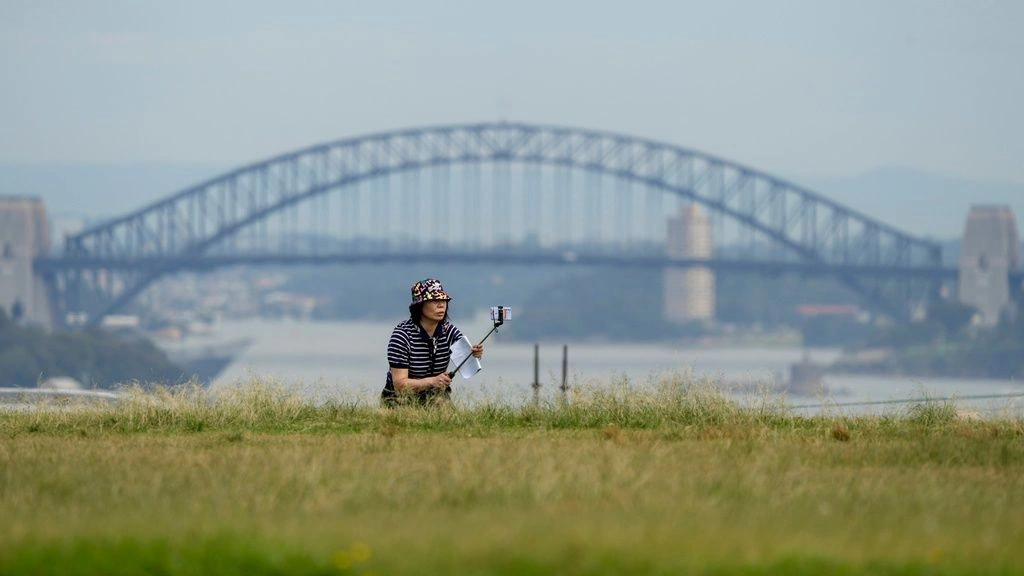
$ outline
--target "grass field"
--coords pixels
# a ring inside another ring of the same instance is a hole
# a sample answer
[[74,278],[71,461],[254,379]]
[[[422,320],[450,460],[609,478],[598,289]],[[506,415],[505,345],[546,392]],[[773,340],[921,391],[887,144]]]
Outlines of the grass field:
[[665,382],[660,391],[636,396],[620,385],[573,399],[565,405],[517,408],[497,405],[393,410],[341,402],[313,405],[260,382],[215,396],[194,388],[132,393],[119,404],[0,413],[0,574],[1020,574],[1024,570],[1024,423],[1019,419],[961,419],[950,404],[921,404],[884,417],[797,417],[776,405],[741,409],[717,394],[677,379]]

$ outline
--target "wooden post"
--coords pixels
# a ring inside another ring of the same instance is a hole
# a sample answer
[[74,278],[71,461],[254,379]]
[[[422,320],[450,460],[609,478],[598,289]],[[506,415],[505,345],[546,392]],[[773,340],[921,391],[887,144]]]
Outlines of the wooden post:
[[562,379],[560,388],[562,393],[563,401],[566,397],[568,387],[567,382],[568,346],[563,344],[562,367]]
[[540,386],[539,377],[539,344],[535,343],[534,348],[534,377],[532,385],[534,393],[534,401],[535,405],[539,405],[540,398],[539,397]]

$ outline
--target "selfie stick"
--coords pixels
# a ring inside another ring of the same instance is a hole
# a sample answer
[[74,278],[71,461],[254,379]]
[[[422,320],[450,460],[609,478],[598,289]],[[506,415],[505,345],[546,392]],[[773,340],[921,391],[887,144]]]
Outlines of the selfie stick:
[[[481,345],[490,335],[496,331],[498,327],[502,325],[504,321],[504,314],[505,310],[503,306],[498,306],[496,309],[496,315],[493,321],[494,323],[493,327],[477,345]],[[455,375],[472,355],[473,354],[468,354],[458,365],[455,369],[448,374],[450,378],[454,378]]]

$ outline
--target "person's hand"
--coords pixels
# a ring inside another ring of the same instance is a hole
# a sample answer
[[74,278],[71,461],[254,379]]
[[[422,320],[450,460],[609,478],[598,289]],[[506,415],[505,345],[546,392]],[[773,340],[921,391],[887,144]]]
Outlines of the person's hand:
[[443,389],[449,386],[452,380],[446,371],[432,378],[434,388],[439,388]]
[[482,344],[477,344],[472,346],[471,352],[474,357],[478,359],[482,358],[484,349]]

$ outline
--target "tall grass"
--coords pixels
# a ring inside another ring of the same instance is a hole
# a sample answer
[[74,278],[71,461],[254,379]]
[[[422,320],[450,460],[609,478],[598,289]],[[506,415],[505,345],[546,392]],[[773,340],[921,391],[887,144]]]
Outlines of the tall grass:
[[308,432],[361,432],[392,428],[426,431],[502,431],[512,429],[576,430],[611,426],[705,436],[711,434],[748,436],[756,431],[831,431],[838,426],[863,433],[916,433],[921,430],[976,429],[995,434],[1020,434],[1024,420],[1012,417],[988,419],[962,418],[954,403],[926,401],[909,405],[880,416],[852,416],[833,411],[815,416],[801,416],[788,409],[784,402],[766,395],[751,405],[739,406],[710,383],[672,374],[657,381],[654,386],[634,387],[623,377],[607,385],[573,389],[569,398],[517,405],[483,399],[462,406],[457,402],[443,406],[383,408],[365,401],[336,398],[313,401],[277,381],[255,378],[241,385],[210,390],[192,383],[172,387],[132,385],[123,389],[119,401],[74,401],[61,404],[41,404],[37,410],[0,412],[0,435],[14,435],[27,432],[52,434],[241,431],[273,433]]
[[0,574],[682,574],[915,574],[1020,573],[1024,559],[1024,423],[1019,419],[963,419],[949,403],[925,403],[881,416],[799,416],[770,400],[742,408],[703,383],[671,376],[641,392],[624,380],[541,405],[478,402],[439,407],[386,409],[354,400],[307,401],[276,383],[256,379],[242,387],[212,391],[193,386],[127,390],[119,402],[0,413]]

